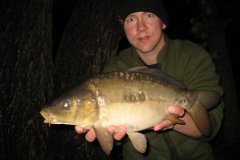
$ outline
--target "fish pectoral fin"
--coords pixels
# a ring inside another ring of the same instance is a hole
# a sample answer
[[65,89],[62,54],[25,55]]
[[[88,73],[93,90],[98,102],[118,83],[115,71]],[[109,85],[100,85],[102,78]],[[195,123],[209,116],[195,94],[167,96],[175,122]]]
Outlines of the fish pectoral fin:
[[141,133],[137,132],[131,132],[127,133],[129,138],[133,145],[135,149],[141,153],[145,153],[147,148],[147,141],[145,135]]
[[109,131],[105,128],[103,127],[99,127],[99,126],[97,127],[93,127],[94,131],[99,142],[104,152],[108,155],[110,155],[111,152],[113,147],[113,140],[112,136]]
[[186,123],[184,121],[178,118],[172,114],[167,114],[169,115],[166,115],[164,119],[169,120],[172,122],[174,122],[174,123],[183,125]]

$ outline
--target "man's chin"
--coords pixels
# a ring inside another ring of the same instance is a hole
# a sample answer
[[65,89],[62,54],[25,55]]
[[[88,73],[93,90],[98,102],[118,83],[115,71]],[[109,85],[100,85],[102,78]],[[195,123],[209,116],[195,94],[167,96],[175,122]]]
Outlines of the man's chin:
[[151,52],[152,50],[153,49],[145,48],[136,48],[136,51],[139,53],[146,54]]

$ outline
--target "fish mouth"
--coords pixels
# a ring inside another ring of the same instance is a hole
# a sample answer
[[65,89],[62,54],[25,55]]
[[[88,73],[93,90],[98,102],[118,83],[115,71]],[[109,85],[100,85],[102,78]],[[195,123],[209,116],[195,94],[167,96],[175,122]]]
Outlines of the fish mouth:
[[48,123],[50,127],[50,124],[56,124],[53,122],[56,122],[56,120],[52,115],[47,112],[43,111],[40,111],[40,113],[44,119],[44,123]]
[[49,113],[46,111],[42,110],[41,112],[40,110],[40,113],[44,119],[44,123],[48,123],[50,127],[51,124],[59,124],[74,125],[78,125],[73,123],[67,122],[63,122],[56,119],[58,118],[54,118],[56,117],[50,113]]
[[55,117],[55,116],[45,111],[40,111],[40,113],[44,119],[44,123],[48,123],[50,127],[51,124],[63,124],[63,123],[58,121]]

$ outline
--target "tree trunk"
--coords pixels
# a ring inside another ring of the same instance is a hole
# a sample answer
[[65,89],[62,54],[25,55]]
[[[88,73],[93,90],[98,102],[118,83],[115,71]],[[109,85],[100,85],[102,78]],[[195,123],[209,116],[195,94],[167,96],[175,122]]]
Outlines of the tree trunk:
[[[73,87],[80,84],[88,78],[95,75],[99,74],[103,66],[111,55],[116,53],[119,40],[119,36],[117,33],[117,22],[115,18],[116,17],[114,12],[110,6],[110,0],[99,1],[97,0],[90,0],[86,1],[67,2],[75,6],[75,7],[70,15],[68,23],[67,23],[57,51],[56,60],[55,59],[57,74],[56,82],[57,94],[61,94]],[[98,160],[105,156],[97,141],[94,143],[88,143],[83,135],[76,134],[73,127],[64,126],[66,127],[52,127],[50,137],[50,146],[53,150],[54,156],[57,159],[85,159]],[[60,146],[68,146],[66,147],[58,147]]]
[[117,20],[113,10],[110,6],[110,0],[99,1],[97,0],[90,0],[86,1],[77,1],[76,7],[71,16],[63,34],[57,55],[56,60],[57,73],[58,73],[61,83],[61,88],[69,88],[76,85],[85,80],[85,79],[98,74],[101,70],[106,61],[112,54],[116,54],[117,48],[120,38],[116,31],[117,27]]
[[0,126],[1,127],[0,138],[1,147],[0,156],[0,160],[11,160],[15,159],[22,160],[36,160],[40,159],[43,160],[47,159],[46,148],[47,130],[40,117],[39,112],[41,106],[52,97],[53,85],[53,81],[52,77],[53,71],[51,37],[51,0],[20,0],[16,1],[12,0],[2,0],[0,13],[1,17],[0,32],[0,60],[1,64],[0,73]]
[[214,0],[206,0],[204,4],[204,16],[206,28],[209,38],[209,43],[210,49],[214,56],[217,68],[218,73],[220,74],[221,82],[225,93],[224,97],[225,109],[225,116],[222,127],[218,136],[213,143],[213,147],[216,154],[216,159],[225,159],[230,157],[234,155],[239,158],[239,154],[237,151],[239,147],[240,141],[240,128],[239,130],[240,123],[240,119],[239,108],[237,98],[236,87],[234,82],[230,59],[229,58],[229,52],[226,45],[224,31],[224,26],[223,21],[220,17],[217,7]]

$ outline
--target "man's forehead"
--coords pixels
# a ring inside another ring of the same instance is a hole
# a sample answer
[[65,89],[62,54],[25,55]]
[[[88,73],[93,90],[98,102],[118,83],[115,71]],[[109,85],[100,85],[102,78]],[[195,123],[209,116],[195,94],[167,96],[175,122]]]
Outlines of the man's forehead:
[[147,11],[153,13],[167,25],[168,25],[168,18],[167,13],[164,7],[162,0],[115,0],[117,1],[115,5],[118,16],[123,20],[132,13],[131,14],[136,12],[137,11]]
[[156,15],[154,13],[147,11],[137,11],[139,12],[134,12],[128,15],[127,17],[134,16],[147,14],[151,14]]

